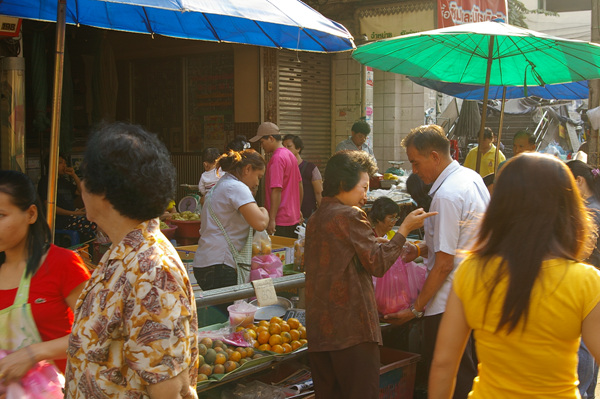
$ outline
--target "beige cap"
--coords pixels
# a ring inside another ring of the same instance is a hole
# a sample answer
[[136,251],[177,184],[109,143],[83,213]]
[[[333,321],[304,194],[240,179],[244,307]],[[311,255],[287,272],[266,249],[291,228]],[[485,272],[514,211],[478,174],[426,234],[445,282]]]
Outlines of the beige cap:
[[280,133],[279,127],[275,124],[271,122],[263,122],[258,128],[256,136],[253,137],[249,139],[250,142],[254,142],[258,141],[261,137],[275,135],[279,135]]

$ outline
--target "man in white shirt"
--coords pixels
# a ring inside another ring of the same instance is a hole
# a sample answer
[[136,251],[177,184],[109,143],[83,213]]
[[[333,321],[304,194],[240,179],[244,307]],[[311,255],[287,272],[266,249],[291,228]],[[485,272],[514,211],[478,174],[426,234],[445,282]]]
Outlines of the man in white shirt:
[[354,123],[351,129],[351,137],[339,143],[336,147],[336,152],[343,150],[365,151],[372,157],[375,163],[377,163],[372,149],[366,144],[366,140],[371,131],[370,125],[365,121],[361,120]]
[[[419,252],[427,255],[428,274],[424,286],[411,308],[385,317],[399,323],[424,316],[424,352],[427,369],[429,369],[439,326],[451,288],[454,271],[474,242],[478,223],[484,213],[490,198],[489,193],[478,173],[457,164],[450,156],[450,143],[441,127],[433,124],[413,129],[403,141],[414,172],[427,184],[433,184],[429,192],[432,199],[430,211],[440,213],[425,221],[425,245],[421,244],[419,251],[413,246],[406,260],[412,260]],[[477,363],[474,357],[474,346],[471,338],[465,350],[458,372],[456,386],[453,399],[466,398],[471,388],[473,379],[477,374]]]

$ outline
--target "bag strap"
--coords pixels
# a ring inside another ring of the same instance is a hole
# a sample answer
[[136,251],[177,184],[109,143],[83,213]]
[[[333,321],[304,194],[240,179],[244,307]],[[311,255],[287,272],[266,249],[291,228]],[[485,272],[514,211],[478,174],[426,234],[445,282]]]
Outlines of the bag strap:
[[220,221],[216,215],[211,205],[213,189],[217,186],[213,186],[207,194],[205,202],[205,206],[207,206],[211,217],[222,232],[227,242],[235,263],[236,263],[236,267],[244,268],[249,270],[249,266],[251,262],[252,250],[252,246],[253,228],[250,227],[247,240],[241,251],[238,251],[235,247]]

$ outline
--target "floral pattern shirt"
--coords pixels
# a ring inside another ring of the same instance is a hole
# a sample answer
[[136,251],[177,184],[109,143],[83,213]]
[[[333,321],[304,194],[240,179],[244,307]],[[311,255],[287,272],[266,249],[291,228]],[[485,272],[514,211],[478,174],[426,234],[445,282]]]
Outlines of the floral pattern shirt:
[[127,234],[121,242],[111,247],[103,257],[77,302],[74,314],[75,318],[67,352],[65,398],[148,398],[146,387],[175,377],[189,367],[190,385],[195,388],[198,372],[197,314],[194,296],[187,273],[176,251],[160,231],[158,218],[143,223]]

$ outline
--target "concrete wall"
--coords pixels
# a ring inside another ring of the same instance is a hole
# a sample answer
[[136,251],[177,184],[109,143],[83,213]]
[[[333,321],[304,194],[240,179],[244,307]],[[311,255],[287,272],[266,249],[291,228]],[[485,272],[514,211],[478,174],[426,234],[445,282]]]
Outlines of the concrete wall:
[[333,74],[334,106],[332,107],[334,124],[332,134],[333,141],[332,148],[334,151],[336,145],[350,136],[352,124],[358,120],[361,116],[361,65],[356,61],[351,58],[350,52],[336,54],[333,59]]

